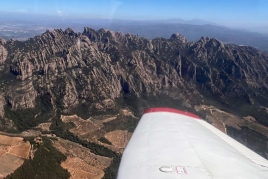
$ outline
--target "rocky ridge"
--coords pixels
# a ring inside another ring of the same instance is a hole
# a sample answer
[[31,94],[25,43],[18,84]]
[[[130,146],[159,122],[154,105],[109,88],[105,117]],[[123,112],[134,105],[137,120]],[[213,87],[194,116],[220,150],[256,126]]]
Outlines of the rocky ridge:
[[[247,137],[249,145],[256,144],[255,151],[267,158],[268,152],[263,144],[268,141],[268,123],[267,119],[268,97],[268,55],[252,47],[224,44],[216,39],[202,37],[198,42],[190,42],[180,34],[172,34],[169,39],[162,38],[148,39],[134,35],[111,31],[104,29],[96,30],[86,27],[82,33],[75,33],[72,29],[47,31],[40,35],[23,42],[11,40],[5,41],[0,38],[0,130],[22,131],[32,129],[40,124],[50,123],[50,132],[58,132],[58,136],[73,140],[79,138],[65,136],[76,129],[70,124],[66,123],[59,125],[60,114],[67,115],[75,114],[85,119],[91,116],[96,124],[106,120],[107,114],[115,117],[101,125],[102,135],[96,135],[95,140],[87,139],[96,144],[105,134],[111,134],[115,131],[133,132],[138,119],[145,108],[155,106],[162,106],[178,108],[194,112],[223,131],[234,136],[240,136],[249,133]],[[132,116],[121,115],[123,109],[131,112]],[[255,142],[258,137],[262,141]],[[62,131],[65,131],[64,135],[60,136]],[[84,127],[85,133],[88,128]],[[221,120],[222,115],[225,119]]]
[[268,65],[268,56],[252,47],[231,45],[224,44],[216,39],[202,38],[196,42],[189,42],[179,34],[173,34],[170,39],[158,38],[151,40],[133,35],[101,29],[97,31],[85,27],[83,33],[75,33],[72,29],[47,31],[41,35],[30,39],[24,42],[10,40],[6,42],[1,39],[0,48],[0,61],[3,81],[11,82],[5,78],[14,78],[14,85],[4,85],[2,92],[5,97],[4,103],[10,104],[13,109],[19,109],[34,108],[36,99],[43,93],[49,93],[52,98],[51,102],[59,104],[64,112],[68,113],[80,104],[85,104],[89,110],[93,109],[103,111],[116,106],[115,100],[125,94],[130,94],[138,97],[143,94],[148,95],[166,94],[184,101],[187,106],[191,106],[201,100],[204,94],[212,95],[223,101],[227,98],[241,98],[250,104],[267,102],[267,95],[268,79],[267,75]]

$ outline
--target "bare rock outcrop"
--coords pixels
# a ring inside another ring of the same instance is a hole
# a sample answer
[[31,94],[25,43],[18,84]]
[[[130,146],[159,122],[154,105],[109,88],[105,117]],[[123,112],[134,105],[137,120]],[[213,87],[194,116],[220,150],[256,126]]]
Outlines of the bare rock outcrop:
[[6,93],[6,97],[7,101],[12,107],[12,109],[16,110],[17,109],[21,109],[34,108],[36,103],[35,103],[37,95],[37,91],[34,88],[32,81],[25,81],[20,84],[21,85],[10,86],[9,85],[8,90]]
[[[48,31],[24,42],[11,40],[7,41],[0,40],[0,64],[5,65],[1,68],[6,76],[15,79],[15,85],[6,85],[3,91],[7,104],[11,104],[12,109],[20,109],[33,108],[39,105],[46,107],[52,105],[54,109],[59,109],[66,114],[76,109],[93,112],[114,109],[118,106],[121,98],[125,103],[132,104],[128,100],[133,100],[133,105],[144,105],[139,99],[165,95],[173,99],[177,99],[186,106],[190,107],[209,97],[228,105],[234,105],[241,102],[251,106],[268,103],[268,80],[267,76],[268,68],[268,55],[252,47],[224,44],[216,39],[202,37],[198,42],[188,42],[186,38],[179,34],[172,34],[171,39],[159,38],[151,40],[134,35],[110,31],[106,29],[95,30],[85,26],[83,33],[76,33],[70,28],[65,30],[59,29]],[[35,102],[44,97],[46,102]]]
[[4,98],[4,93],[0,92],[0,117],[3,118],[4,116],[4,106],[6,105],[5,96]]
[[6,43],[4,39],[0,38],[0,65],[3,65],[7,57],[8,53],[7,49],[4,47],[5,43]]

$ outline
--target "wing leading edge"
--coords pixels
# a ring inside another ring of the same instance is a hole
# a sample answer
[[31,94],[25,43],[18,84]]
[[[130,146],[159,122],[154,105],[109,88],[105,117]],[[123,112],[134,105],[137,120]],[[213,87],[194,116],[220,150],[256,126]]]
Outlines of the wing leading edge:
[[246,179],[260,179],[267,178],[268,174],[268,161],[228,136],[193,114],[169,108],[151,108],[146,110],[131,138],[123,154],[118,173],[117,179],[176,179],[180,178],[191,179],[208,179],[212,178],[217,179],[237,178]]

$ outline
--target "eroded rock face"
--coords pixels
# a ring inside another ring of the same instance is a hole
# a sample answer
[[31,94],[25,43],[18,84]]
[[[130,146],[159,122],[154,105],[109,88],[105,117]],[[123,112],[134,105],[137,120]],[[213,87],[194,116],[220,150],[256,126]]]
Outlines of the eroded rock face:
[[155,96],[159,94],[163,94],[181,101],[186,105],[190,107],[199,102],[207,95],[215,96],[220,101],[226,101],[226,99],[245,99],[245,103],[252,105],[259,103],[266,103],[268,99],[268,79],[267,75],[268,69],[268,56],[252,47],[240,46],[224,44],[216,39],[202,37],[198,42],[188,42],[181,34],[173,34],[170,39],[158,38],[151,40],[133,35],[101,29],[97,31],[86,27],[82,33],[75,33],[72,29],[47,31],[41,35],[30,39],[24,42],[10,40],[6,42],[0,40],[0,64],[4,64],[3,69],[5,76],[14,78],[13,85],[5,84],[5,90],[3,90],[4,101],[11,105],[13,109],[26,108],[34,108],[37,100],[43,93],[49,93],[54,109],[60,107],[63,112],[68,113],[80,105],[84,105],[87,110],[105,111],[117,107],[116,99],[129,94],[137,98],[144,96]]
[[5,102],[4,94],[2,93],[0,93],[0,117],[2,117],[3,119],[4,115],[4,105],[6,105],[6,100]]
[[6,59],[8,54],[7,50],[4,46],[6,42],[5,41],[5,40],[0,37],[0,65],[3,65]]
[[70,108],[74,107],[79,103],[77,98],[78,94],[76,90],[75,83],[74,85],[73,81],[68,81],[70,82],[66,83],[65,90],[65,94],[63,98],[63,102],[64,108],[66,108],[67,111],[69,107]]
[[[37,96],[37,92],[34,88],[32,81],[24,81],[20,83],[20,85],[13,86],[9,86],[5,95],[6,95],[6,99],[8,103],[12,106],[13,109],[21,109],[34,108],[35,106],[35,101]],[[1,106],[0,108],[1,110]]]
[[180,43],[187,43],[188,41],[185,37],[180,34],[172,34],[170,38],[171,39],[177,40],[182,42]]

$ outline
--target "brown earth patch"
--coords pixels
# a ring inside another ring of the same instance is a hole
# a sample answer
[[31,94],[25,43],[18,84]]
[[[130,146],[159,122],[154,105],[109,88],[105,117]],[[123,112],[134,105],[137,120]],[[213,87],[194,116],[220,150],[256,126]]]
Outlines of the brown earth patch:
[[11,146],[1,145],[0,143],[0,158],[2,156],[9,151],[10,147]]
[[122,111],[121,109],[121,114],[123,114],[125,116],[129,116],[134,118],[138,118],[136,117],[135,117],[133,113],[129,110],[127,109],[123,109]]
[[100,179],[104,174],[104,169],[110,166],[112,159],[110,158],[97,155],[93,154],[89,149],[82,146],[76,143],[65,140],[58,138],[58,140],[54,142],[54,146],[61,152],[65,155],[67,156],[67,160],[62,163],[62,166],[68,170],[71,174],[73,179],[74,178],[78,178],[84,176],[92,176],[88,178]]
[[81,178],[84,179],[89,179],[87,178],[94,179],[101,179],[104,175],[104,171],[94,166],[88,164],[84,161],[81,159],[77,157],[67,157],[67,159],[60,165],[64,168],[68,170],[68,171],[71,175],[71,179]]
[[90,118],[94,123],[100,126],[101,126],[106,123],[110,122],[117,119],[120,115],[127,116],[135,118],[138,118],[136,117],[135,117],[133,113],[129,110],[128,109],[124,109],[120,111],[119,114],[115,115],[109,115],[97,116],[93,118]]
[[28,159],[31,146],[29,142],[24,142],[22,137],[11,137],[3,135],[0,135],[0,178],[4,177],[9,174],[13,172],[24,163],[24,159]]
[[240,130],[241,129],[238,124],[240,123],[241,119],[240,117],[234,115],[221,110],[213,106],[201,105],[200,106],[196,106],[194,107],[196,111],[205,111],[207,115],[206,116],[207,120],[215,127],[222,131],[222,132],[226,133],[226,130],[225,125],[227,125]]
[[28,158],[31,146],[32,145],[28,142],[25,142],[18,145],[14,146],[13,146],[10,148],[9,153],[22,158],[26,159]]
[[243,117],[246,121],[251,122],[256,122],[256,119],[254,117],[250,116],[245,116],[247,117]]
[[213,126],[225,133],[226,133],[225,124],[220,120],[214,116],[210,115],[206,115],[208,116],[206,117],[209,122],[213,122],[211,123],[212,125]]
[[102,123],[106,123],[114,120],[117,119],[117,116],[112,116],[114,117],[109,117],[101,121]]
[[118,115],[104,115],[100,116],[96,116],[89,118],[89,119],[97,125],[101,127],[103,127],[104,124],[117,119]]
[[42,123],[35,127],[35,128],[40,129],[43,131],[50,131],[50,127],[52,123],[50,122],[46,123]]
[[95,123],[90,119],[84,120],[77,116],[78,115],[67,116],[63,116],[62,114],[61,118],[64,123],[68,123],[70,122],[74,123],[75,127],[69,130],[73,133],[73,134],[77,136],[81,139],[91,141],[95,141],[99,138],[103,136],[105,133],[106,132],[101,129],[102,126],[98,125]]
[[0,143],[1,145],[5,145],[10,146],[15,145],[23,141],[23,138],[19,137],[11,137],[3,135],[0,135]]
[[225,126],[225,125],[230,126],[237,129],[241,129],[240,127],[244,126],[249,128],[250,129],[260,133],[268,137],[268,127],[265,126],[256,122],[255,118],[251,116],[247,116],[242,118],[238,116],[232,114],[221,110],[213,106],[201,105],[197,106],[195,106],[195,110],[198,111],[205,111],[207,115],[206,116],[207,120],[212,123],[213,126],[226,133]]
[[[136,118],[131,111],[127,109],[123,109],[116,115],[107,115],[97,116],[91,117],[85,120],[81,118],[76,115],[66,116],[62,115],[61,120],[65,123],[73,123],[74,125],[69,131],[80,138],[80,139],[90,141],[106,147],[113,151],[118,153],[122,153],[128,142],[132,133],[131,133],[126,130],[118,130],[112,129],[114,128],[110,126],[111,128],[106,128],[106,124],[115,120],[122,120],[122,116],[128,116],[134,118]],[[105,138],[113,144],[109,144],[106,142],[101,140],[101,138]]]
[[21,158],[11,154],[8,153],[4,154],[4,155],[0,157],[0,178],[4,177],[13,172],[19,167],[23,164],[24,160],[24,159]]
[[115,149],[117,152],[121,152],[126,146],[132,134],[133,133],[131,133],[126,130],[125,131],[119,130],[115,130],[117,131],[108,132],[110,133],[105,134],[105,138],[111,142],[113,147],[115,147]]

